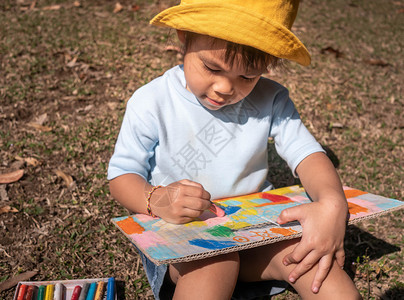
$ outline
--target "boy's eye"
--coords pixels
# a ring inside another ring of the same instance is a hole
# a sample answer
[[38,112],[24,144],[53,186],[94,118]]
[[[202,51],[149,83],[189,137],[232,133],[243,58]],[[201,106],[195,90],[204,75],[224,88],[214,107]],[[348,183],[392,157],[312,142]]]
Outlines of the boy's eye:
[[252,77],[241,76],[241,78],[247,81],[253,81],[257,78],[255,77],[254,77],[250,78]]
[[[204,63],[204,67],[208,72],[213,73],[218,73],[222,71],[219,69],[215,69],[210,67]],[[244,76],[240,76],[241,79],[245,81],[250,82],[254,81],[257,78],[255,77],[250,77]]]
[[213,69],[208,66],[205,64],[204,65],[204,66],[209,72],[216,73],[220,72],[221,71],[217,69]]

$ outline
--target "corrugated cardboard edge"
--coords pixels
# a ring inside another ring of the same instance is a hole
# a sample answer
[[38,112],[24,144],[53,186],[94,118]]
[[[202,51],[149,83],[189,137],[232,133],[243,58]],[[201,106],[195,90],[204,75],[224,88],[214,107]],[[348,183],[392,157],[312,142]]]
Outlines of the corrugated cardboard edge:
[[[302,236],[302,232],[298,232],[300,233],[292,234],[287,236],[283,236],[271,238],[267,238],[263,240],[259,241],[247,242],[242,245],[234,246],[218,250],[206,251],[202,253],[195,254],[177,258],[162,260],[157,260],[152,257],[146,253],[142,252],[149,259],[156,265],[169,264],[183,262],[187,262],[202,259],[219,255],[233,252],[240,251],[274,243],[285,240],[288,240],[298,238]],[[375,218],[379,216],[384,215],[397,210],[404,208],[404,202],[402,205],[383,211],[369,215],[349,220],[348,225],[354,224],[360,222],[364,220]],[[117,226],[122,233],[125,234],[121,228]],[[261,223],[260,226],[255,228],[259,228],[264,226]],[[268,223],[269,226],[272,223]],[[253,228],[255,227],[248,227]],[[115,223],[115,221],[112,222]]]

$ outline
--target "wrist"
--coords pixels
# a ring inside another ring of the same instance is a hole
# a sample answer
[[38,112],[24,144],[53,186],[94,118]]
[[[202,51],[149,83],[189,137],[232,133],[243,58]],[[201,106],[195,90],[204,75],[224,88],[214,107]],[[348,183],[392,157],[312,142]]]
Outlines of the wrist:
[[148,193],[146,199],[146,208],[147,214],[153,217],[157,217],[158,216],[154,214],[152,210],[151,199],[156,190],[163,187],[164,186],[158,185],[157,186],[153,186]]
[[344,222],[346,222],[349,216],[348,203],[344,196],[343,198],[339,197],[334,198],[332,197],[326,197],[317,201],[323,205],[324,205],[325,209],[324,209],[327,214],[328,214],[330,218],[334,218],[336,220],[340,220]]
[[347,214],[348,210],[348,203],[342,190],[341,191],[337,190],[337,191],[333,190],[329,190],[327,191],[323,191],[321,195],[318,196],[318,202],[322,203],[339,210],[345,210]]

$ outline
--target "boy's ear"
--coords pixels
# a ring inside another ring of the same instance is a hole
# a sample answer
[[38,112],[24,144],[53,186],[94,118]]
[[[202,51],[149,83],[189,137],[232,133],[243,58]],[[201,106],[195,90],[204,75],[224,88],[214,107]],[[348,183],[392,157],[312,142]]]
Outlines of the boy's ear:
[[177,31],[177,35],[179,39],[182,44],[185,44],[185,31],[179,30],[175,30]]

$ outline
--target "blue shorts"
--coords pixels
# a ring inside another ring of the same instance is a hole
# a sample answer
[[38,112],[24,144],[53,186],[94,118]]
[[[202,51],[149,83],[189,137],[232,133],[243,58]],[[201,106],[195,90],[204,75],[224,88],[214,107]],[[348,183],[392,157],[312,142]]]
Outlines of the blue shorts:
[[[168,268],[168,265],[163,265],[157,266],[139,251],[138,251],[141,257],[144,269],[153,293],[156,300],[161,300],[172,299],[175,287],[171,284],[166,276]],[[233,294],[232,299],[237,300],[242,300],[253,299],[257,297],[272,296],[283,292],[288,285],[288,283],[284,281],[279,281],[273,280],[271,281],[249,282],[238,282]]]

